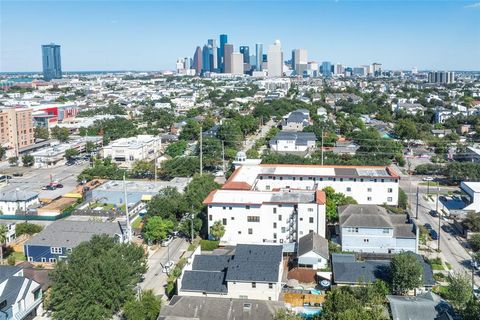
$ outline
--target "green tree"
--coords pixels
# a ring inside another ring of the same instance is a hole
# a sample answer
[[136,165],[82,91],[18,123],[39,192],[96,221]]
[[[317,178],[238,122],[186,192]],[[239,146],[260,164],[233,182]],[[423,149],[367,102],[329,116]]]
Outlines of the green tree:
[[165,151],[165,153],[173,158],[184,155],[185,152],[188,146],[187,142],[183,140],[179,140],[181,141],[174,142],[169,145],[168,146]]
[[464,309],[462,310],[461,310],[460,314],[463,320],[476,320],[480,319],[480,300],[475,298],[471,298],[467,303]]
[[23,223],[17,223],[15,227],[16,238],[24,234],[31,235],[32,235],[39,232],[43,230],[43,226],[41,225],[25,222],[21,222]]
[[95,143],[91,141],[87,141],[85,145],[85,151],[88,153],[90,153],[96,150],[97,147]]
[[410,252],[402,252],[394,256],[390,263],[392,285],[393,291],[397,294],[404,295],[409,291],[419,287],[423,284],[423,268],[421,264],[418,260],[415,254]]
[[407,209],[408,201],[408,197],[407,195],[402,188],[399,187],[398,202],[398,206],[403,209]]
[[34,135],[35,139],[42,139],[46,140],[50,137],[49,136],[48,128],[42,127],[35,127]]
[[[222,142],[218,139],[209,137],[204,139],[202,145],[203,151],[203,167],[213,167],[222,163]],[[199,147],[201,146],[197,145],[196,155],[199,156],[200,152]]]
[[220,220],[216,221],[215,221],[213,225],[211,227],[210,233],[216,240],[220,240],[223,236],[225,233],[225,227]]
[[10,165],[14,166],[18,165],[19,158],[15,156],[13,157],[8,158],[8,161]]
[[474,252],[476,252],[480,251],[480,234],[473,234],[469,240],[468,243],[469,241],[470,246]]
[[6,149],[0,146],[0,160],[4,158],[2,157],[4,157],[6,153]]
[[98,159],[94,161],[93,166],[82,171],[76,180],[80,181],[84,180],[89,181],[95,178],[117,180],[122,180],[124,175],[125,170],[119,168],[116,164],[112,162],[111,158],[106,158],[102,160]]
[[173,221],[181,219],[188,210],[190,210],[189,206],[185,200],[183,195],[175,188],[168,187],[163,189],[156,195],[152,199],[148,204],[147,209],[147,216],[150,217],[155,216],[159,216],[165,219]]
[[143,229],[143,234],[145,239],[150,241],[155,242],[161,241],[167,238],[168,234],[174,229],[175,223],[171,220],[166,219],[162,219],[162,217],[158,216],[148,217],[145,223]]
[[135,178],[153,178],[155,174],[155,166],[154,162],[150,161],[142,160],[137,160],[133,165],[131,171],[131,176]]
[[194,211],[197,212],[201,211],[205,206],[203,205],[203,201],[208,195],[212,191],[219,188],[221,186],[214,181],[215,177],[210,174],[204,174],[202,175],[196,174],[188,185],[185,191],[185,196],[186,202],[192,206]]
[[302,320],[303,318],[292,311],[287,309],[280,309],[276,311],[273,317],[273,320]]
[[3,255],[3,246],[4,246],[6,242],[8,229],[6,225],[2,224],[0,224],[0,264],[2,265],[4,264]]
[[189,119],[183,127],[180,133],[179,139],[188,141],[193,140],[198,140],[201,128],[200,123],[197,121],[193,119]]
[[65,259],[58,262],[50,275],[52,283],[48,306],[53,313],[53,319],[74,320],[107,319],[117,313],[126,302],[134,298],[134,287],[140,280],[141,275],[146,271],[146,258],[143,248],[134,244],[123,244],[108,236],[93,236],[90,241],[81,243]]
[[24,167],[29,167],[33,166],[33,165],[35,161],[34,157],[31,155],[27,154],[22,157],[22,162]]
[[338,206],[350,204],[357,204],[356,200],[349,196],[346,196],[342,193],[336,193],[332,187],[327,187],[323,189],[326,195],[326,214],[328,222],[333,222],[338,221]]
[[63,128],[56,126],[51,129],[51,136],[55,139],[59,140],[61,142],[67,142],[69,139],[70,133],[68,129],[69,128]]
[[190,156],[183,156],[181,157],[177,157],[173,159],[162,162],[162,167],[161,174],[167,179],[175,177],[192,177],[195,173],[199,172],[200,162],[198,157]]
[[417,126],[415,122],[409,119],[402,119],[397,122],[397,123],[394,128],[394,129],[395,134],[401,139],[406,140],[418,139],[418,135]]
[[65,150],[65,157],[67,160],[71,160],[77,156],[79,155],[79,153],[77,149],[72,148]]
[[161,299],[157,298],[154,294],[152,290],[142,291],[139,300],[133,299],[127,301],[123,309],[124,317],[128,320],[156,320],[160,312],[161,306]]
[[448,285],[445,292],[445,296],[456,310],[462,310],[466,305],[473,297],[471,282],[470,278],[465,274],[455,273],[457,274],[449,275],[447,279]]
[[[468,212],[464,220],[462,221],[462,225],[468,229],[469,231],[476,232],[480,232],[480,213],[472,212]],[[480,241],[479,244],[478,248],[480,248]]]

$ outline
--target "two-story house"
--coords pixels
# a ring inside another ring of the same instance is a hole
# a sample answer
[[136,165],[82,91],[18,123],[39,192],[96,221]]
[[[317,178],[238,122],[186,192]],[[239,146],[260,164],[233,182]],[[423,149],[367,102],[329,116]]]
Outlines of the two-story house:
[[235,253],[226,255],[202,255],[199,247],[188,261],[192,261],[186,265],[177,281],[178,296],[194,296],[228,298],[264,300],[278,301],[281,291],[284,266],[282,258],[282,245],[258,245],[240,244],[235,247]]
[[305,154],[314,148],[317,140],[315,134],[312,132],[305,132],[283,131],[279,131],[269,142],[270,149],[278,153],[291,154],[303,155]]
[[305,109],[300,109],[293,111],[283,117],[282,122],[282,128],[283,130],[294,131],[301,131],[305,128],[303,127],[310,125],[310,115],[309,110]]
[[416,224],[407,222],[407,216],[403,214],[389,214],[385,208],[375,205],[346,205],[338,208],[340,234],[342,250],[346,251],[380,253],[396,253],[404,251],[418,252],[418,232]]
[[60,220],[51,224],[24,244],[24,252],[29,262],[54,263],[64,258],[77,246],[83,242],[89,241],[95,235],[100,235],[105,234],[117,238],[119,242],[123,242],[125,238],[125,233],[121,224],[117,222],[72,221],[66,220]]
[[32,319],[37,315],[37,311],[42,302],[42,294],[41,285],[37,282],[24,277],[22,268],[15,266],[0,266],[0,320],[14,320]]

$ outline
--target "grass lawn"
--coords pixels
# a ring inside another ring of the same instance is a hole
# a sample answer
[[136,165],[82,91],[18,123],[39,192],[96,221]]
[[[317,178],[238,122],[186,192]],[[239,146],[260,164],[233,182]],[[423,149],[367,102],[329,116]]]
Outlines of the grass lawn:
[[4,258],[5,260],[8,259],[9,256],[11,256],[15,257],[15,261],[17,262],[26,261],[26,260],[25,256],[23,252],[16,252],[12,251],[7,257],[7,254]]
[[445,263],[448,269],[451,270],[452,269],[452,265],[449,263],[447,262]]
[[432,269],[435,270],[444,270],[444,269],[443,265],[439,264],[431,264]]

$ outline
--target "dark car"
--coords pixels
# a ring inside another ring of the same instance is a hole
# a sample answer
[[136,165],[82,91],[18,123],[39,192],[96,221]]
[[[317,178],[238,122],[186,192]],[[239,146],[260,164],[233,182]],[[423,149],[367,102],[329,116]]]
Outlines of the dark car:
[[431,230],[432,228],[432,227],[429,223],[425,223],[424,226],[426,229]]
[[433,240],[438,240],[438,235],[436,231],[432,229],[431,231],[430,229],[430,236],[432,239]]
[[17,173],[13,173],[14,178],[15,177],[19,177],[23,176],[23,173],[15,172]]
[[442,225],[442,227],[441,227],[443,231],[447,233],[451,233],[453,230],[451,226],[447,225]]
[[438,215],[437,211],[435,210],[430,210],[429,214],[433,217],[437,217]]

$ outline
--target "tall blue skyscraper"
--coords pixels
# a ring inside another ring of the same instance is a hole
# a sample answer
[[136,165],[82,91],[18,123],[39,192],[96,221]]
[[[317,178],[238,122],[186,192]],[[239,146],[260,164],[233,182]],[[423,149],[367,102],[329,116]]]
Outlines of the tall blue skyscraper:
[[218,69],[218,50],[215,39],[208,39],[207,43],[210,47],[211,45],[211,52],[210,61],[211,61],[210,65],[211,69],[210,71],[217,71]]
[[60,49],[60,45],[53,44],[42,45],[42,52],[43,72],[44,80],[49,81],[53,79],[59,79],[62,77],[61,60]]
[[249,46],[240,46],[239,49],[240,52],[243,56],[243,62],[247,64],[251,63],[250,62],[250,59]]
[[256,58],[256,69],[257,71],[261,71],[262,70],[263,54],[263,44],[259,43],[258,43],[254,46],[256,46],[256,50],[255,54]]
[[328,61],[323,61],[321,67],[322,70],[321,70],[324,77],[331,77],[332,75],[332,63]]
[[204,45],[202,52],[202,64],[203,62],[202,71],[205,72],[210,72],[211,70],[211,55],[212,47],[207,45]]
[[224,52],[224,47],[228,42],[228,36],[225,34],[221,34],[219,38],[220,40],[220,46],[218,49],[217,58],[218,56],[218,61],[217,66],[220,72],[224,72],[225,68],[224,63],[225,65]]

